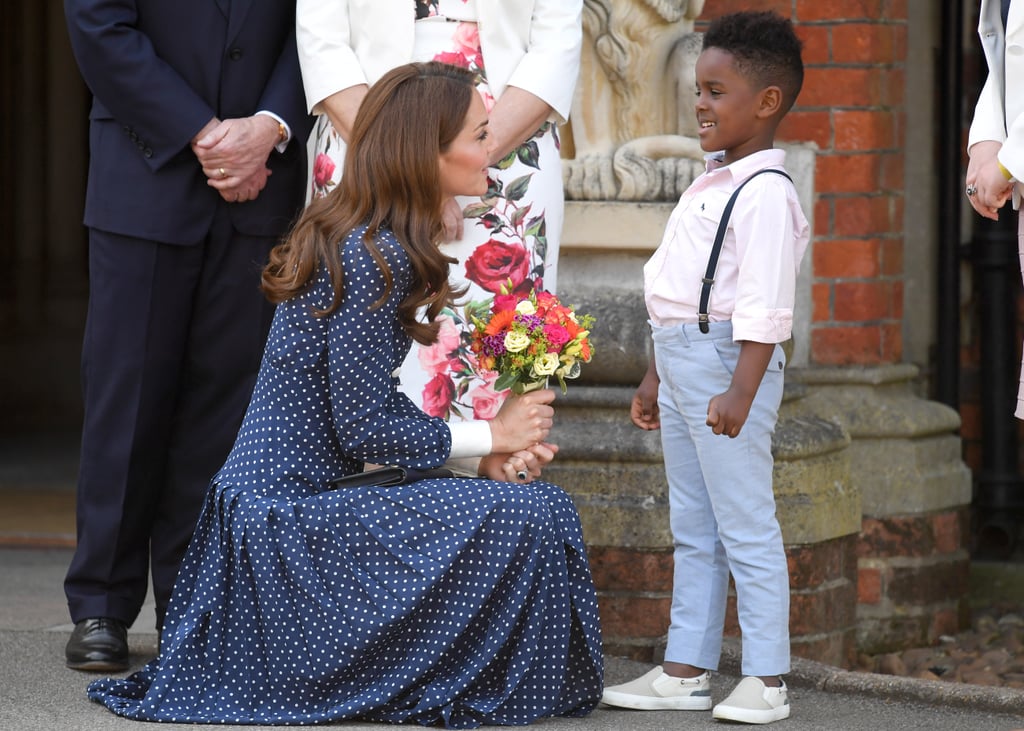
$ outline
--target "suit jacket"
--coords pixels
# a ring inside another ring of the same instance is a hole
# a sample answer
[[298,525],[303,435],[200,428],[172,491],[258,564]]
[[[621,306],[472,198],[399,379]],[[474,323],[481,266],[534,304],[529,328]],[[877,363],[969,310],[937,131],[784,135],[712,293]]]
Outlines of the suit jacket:
[[[1011,3],[1005,31],[1000,16],[1000,0],[982,0],[978,30],[988,66],[989,72],[978,101],[970,130],[968,147],[982,140],[993,140],[1003,143],[998,158],[1018,181],[1024,180],[1024,0],[1015,0]],[[1018,183],[1014,196],[1015,201],[1019,201],[1020,187]]]
[[268,165],[273,172],[256,201],[229,205],[234,226],[244,234],[275,236],[283,234],[303,202],[305,170],[305,141],[312,123],[306,114],[294,38],[294,0],[65,0],[65,13],[74,55],[94,98],[90,119],[90,163],[84,222],[89,226],[124,235],[178,244],[197,243],[206,234],[221,198],[208,184],[189,142],[211,118],[245,117],[264,109],[286,120],[293,136],[284,153],[272,152]]
[[[318,103],[335,92],[360,84],[372,84],[390,69],[412,60],[415,16],[414,0],[298,0],[296,26],[299,56],[308,104],[312,113],[322,113]],[[582,0],[477,0],[478,24],[490,91],[497,99],[508,84],[526,90],[546,102],[553,109],[552,120],[559,122],[567,120],[580,65]]]

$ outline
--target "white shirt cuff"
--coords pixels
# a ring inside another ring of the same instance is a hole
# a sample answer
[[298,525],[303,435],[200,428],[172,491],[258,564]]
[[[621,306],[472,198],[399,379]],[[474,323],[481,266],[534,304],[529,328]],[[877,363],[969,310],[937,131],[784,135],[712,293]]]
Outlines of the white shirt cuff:
[[254,113],[257,115],[263,115],[271,117],[284,127],[285,134],[285,138],[274,146],[279,153],[283,153],[291,139],[291,131],[289,125],[279,116],[267,110],[261,110]]
[[458,459],[468,457],[481,457],[490,454],[492,445],[491,433],[489,423],[482,420],[474,420],[451,423],[448,425],[451,433],[452,443],[449,459]]

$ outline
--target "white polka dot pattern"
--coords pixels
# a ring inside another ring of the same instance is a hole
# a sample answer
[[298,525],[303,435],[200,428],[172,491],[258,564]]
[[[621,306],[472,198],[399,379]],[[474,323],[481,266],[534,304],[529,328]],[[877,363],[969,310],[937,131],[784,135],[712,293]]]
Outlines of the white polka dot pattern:
[[384,279],[356,232],[344,244],[346,293],[341,307],[328,318],[314,318],[310,312],[331,300],[330,280],[322,273],[309,291],[278,307],[254,395],[231,456],[214,479],[169,608],[161,656],[130,677],[94,681],[88,695],[120,715],[140,720],[242,724],[307,724],[349,719],[469,728],[485,724],[521,725],[548,715],[584,715],[596,705],[602,691],[603,665],[596,600],[576,509],[564,490],[544,482],[521,485],[478,479],[428,480],[400,487],[325,491],[328,479],[360,469],[364,461],[432,468],[442,463],[450,452],[450,433],[444,421],[426,416],[398,391],[393,373],[408,352],[410,341],[397,324],[396,307],[409,287],[409,262],[390,233],[377,242],[394,273],[394,290],[381,308],[370,307],[383,293]]

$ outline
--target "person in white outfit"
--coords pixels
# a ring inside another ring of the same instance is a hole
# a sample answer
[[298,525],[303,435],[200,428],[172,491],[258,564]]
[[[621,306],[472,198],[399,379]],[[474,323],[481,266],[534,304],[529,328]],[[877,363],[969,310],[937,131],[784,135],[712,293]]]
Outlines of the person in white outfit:
[[433,346],[415,345],[400,370],[401,389],[428,414],[452,422],[492,418],[508,391],[494,391],[495,374],[481,370],[467,344],[473,304],[487,300],[507,285],[520,294],[535,289],[556,292],[557,265],[564,207],[558,126],[567,120],[579,71],[582,42],[582,0],[298,0],[295,32],[309,111],[321,115],[313,136],[308,196],[319,199],[336,188],[352,121],[367,90],[388,70],[409,61],[439,61],[471,70],[488,111],[493,153],[489,163],[489,187],[484,195],[449,199],[445,208],[446,241],[441,250],[454,260],[449,272],[453,285],[466,288],[466,295],[439,317],[441,336]]
[[[979,33],[989,72],[975,109],[968,140],[969,161],[965,183],[965,192],[973,208],[983,217],[996,220],[1008,201],[1014,210],[1019,210],[1023,189],[1020,182],[1024,177],[1024,84],[1019,80],[1024,79],[1024,2],[1007,0],[982,0],[980,10]],[[1015,412],[1017,419],[1024,419],[1024,363]],[[1018,250],[1021,254],[1021,268],[1024,275],[1024,218],[1018,217]]]

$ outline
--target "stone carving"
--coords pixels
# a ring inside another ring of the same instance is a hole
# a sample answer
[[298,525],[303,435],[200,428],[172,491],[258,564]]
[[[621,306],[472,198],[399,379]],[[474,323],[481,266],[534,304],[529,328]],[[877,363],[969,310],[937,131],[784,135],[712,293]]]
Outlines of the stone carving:
[[675,200],[704,167],[693,110],[694,67],[700,48],[700,35],[693,32],[693,21],[703,10],[704,0],[585,0],[583,13],[584,39],[581,73],[566,137],[573,156],[564,162],[566,197],[578,200]]

